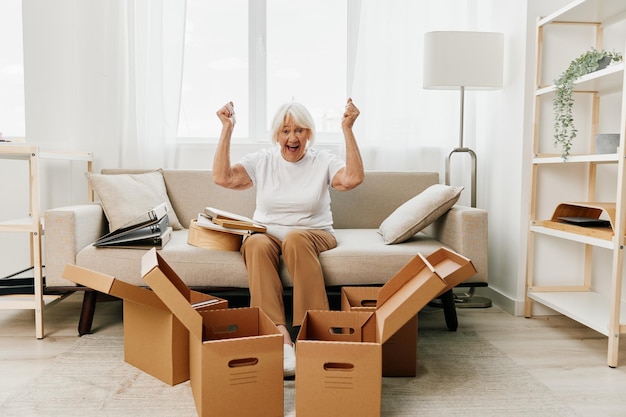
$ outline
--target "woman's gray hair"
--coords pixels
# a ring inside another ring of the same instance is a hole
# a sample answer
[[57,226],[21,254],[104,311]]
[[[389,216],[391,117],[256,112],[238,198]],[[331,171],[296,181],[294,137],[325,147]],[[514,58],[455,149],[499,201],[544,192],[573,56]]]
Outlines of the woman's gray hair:
[[308,141],[308,145],[310,146],[314,143],[316,134],[314,120],[310,113],[305,106],[297,102],[291,102],[281,105],[275,114],[271,128],[271,139],[272,143],[278,143],[278,134],[284,123],[285,119],[288,115],[292,116],[295,123],[298,127],[305,128],[311,131],[311,135]]

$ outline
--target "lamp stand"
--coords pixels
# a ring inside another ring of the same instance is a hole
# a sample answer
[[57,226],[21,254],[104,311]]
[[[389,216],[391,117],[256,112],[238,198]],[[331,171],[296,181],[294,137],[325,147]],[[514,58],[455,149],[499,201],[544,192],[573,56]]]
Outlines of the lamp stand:
[[471,207],[476,207],[476,182],[477,160],[475,152],[471,149],[464,146],[464,104],[465,86],[460,86],[460,115],[459,138],[459,146],[451,151],[446,160],[445,171],[445,184],[450,186],[450,167],[453,154],[458,153],[467,153],[470,155],[472,164],[471,169]]
[[[464,146],[464,104],[465,86],[460,86],[460,115],[459,138],[459,146],[451,151],[446,159],[445,172],[445,184],[450,186],[450,168],[452,155],[456,153],[466,153],[470,155],[472,164],[471,167],[471,207],[476,207],[476,182],[477,160],[475,152],[471,149]],[[470,287],[468,291],[463,295],[455,294],[455,304],[458,307],[473,308],[484,308],[489,307],[493,304],[489,298],[474,295],[475,287]]]

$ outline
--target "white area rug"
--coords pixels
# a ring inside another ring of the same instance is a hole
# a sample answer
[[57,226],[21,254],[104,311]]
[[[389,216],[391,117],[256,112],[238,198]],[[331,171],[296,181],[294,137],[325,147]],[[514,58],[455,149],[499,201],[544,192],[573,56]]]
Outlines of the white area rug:
[[[418,347],[418,375],[414,378],[383,378],[382,416],[476,416],[487,417],[542,416],[551,417],[576,415],[538,380],[488,342],[473,332],[451,332],[443,331],[420,332]],[[79,339],[72,348],[57,359],[50,369],[30,384],[15,391],[0,407],[0,416],[118,416],[181,417],[197,415],[188,382],[172,387],[123,362],[123,341],[121,337],[87,335]],[[295,382],[285,381],[285,416],[295,416],[294,395]]]

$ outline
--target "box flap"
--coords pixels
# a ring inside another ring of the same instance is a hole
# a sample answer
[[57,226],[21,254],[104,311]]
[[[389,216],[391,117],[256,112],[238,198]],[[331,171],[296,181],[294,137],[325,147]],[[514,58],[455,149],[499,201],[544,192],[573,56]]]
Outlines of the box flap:
[[93,289],[103,293],[113,295],[110,292],[115,278],[111,276],[93,271],[91,270],[68,263],[64,268],[63,277],[64,278],[76,283]]
[[419,252],[411,261],[407,264],[379,290],[379,294],[376,311],[377,335],[377,342],[384,343],[397,331],[413,317],[429,302],[434,298],[445,288],[446,284],[444,280],[438,276],[433,267]]
[[436,272],[446,283],[446,288],[441,292],[444,292],[455,287],[469,278],[474,275],[477,271],[471,260],[451,250],[442,247],[425,258],[432,265]]
[[167,311],[167,306],[150,290],[133,285],[117,279],[111,276],[71,264],[67,264],[63,273],[63,277],[73,282],[93,289],[100,292],[107,294],[129,301]]
[[142,257],[142,276],[150,270],[157,267],[164,273],[166,277],[183,296],[188,300],[190,300],[190,296],[191,290],[165,260],[160,255],[154,247]]
[[[187,329],[199,339],[202,340],[202,317],[191,305],[187,294],[190,290],[158,254],[155,248],[151,248],[142,258],[142,273],[143,279],[152,289],[172,312],[183,324]],[[181,291],[176,283],[182,283],[184,287]]]

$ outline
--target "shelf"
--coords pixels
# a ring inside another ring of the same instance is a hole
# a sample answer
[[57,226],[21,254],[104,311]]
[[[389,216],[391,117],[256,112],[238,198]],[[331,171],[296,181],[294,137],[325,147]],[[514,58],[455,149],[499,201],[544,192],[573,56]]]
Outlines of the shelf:
[[[610,249],[614,246],[612,241],[613,233],[610,229],[599,232],[596,227],[592,234],[591,228],[586,228],[559,223],[546,220],[544,221],[534,221],[532,226],[530,227],[530,231],[536,233],[550,236],[603,248]],[[571,228],[583,229],[580,232],[571,230]]]
[[[40,151],[38,146],[23,143],[5,142],[0,144],[0,159],[20,160],[28,164],[29,172],[25,182],[29,192],[29,206],[28,217],[0,222],[0,232],[26,232],[30,234],[30,258],[32,273],[32,285],[26,286],[18,282],[13,289],[0,296],[0,309],[29,309],[35,312],[35,334],[38,339],[44,338],[44,327],[43,323],[44,311],[47,306],[51,306],[64,298],[64,295],[44,294],[44,287],[41,245],[41,239],[43,224],[39,204],[39,160],[44,159],[51,159],[86,162],[88,172],[92,171],[92,152]],[[93,202],[93,190],[88,186],[88,198]],[[7,294],[14,291],[16,294]]]
[[0,231],[5,231],[9,232],[13,231],[18,232],[37,232],[38,230],[37,224],[33,220],[31,217],[26,217],[19,219],[14,219],[0,222]]
[[[622,89],[625,64],[624,61],[607,66],[607,68],[587,74],[579,78],[574,84],[574,91],[579,92],[594,92],[603,93],[616,92]],[[535,94],[538,96],[555,93],[556,88],[553,84],[536,90]]]
[[578,155],[569,155],[567,160],[565,160],[559,155],[549,154],[536,155],[531,162],[534,164],[561,164],[584,163],[619,163],[619,155],[615,153],[613,154],[600,154]]
[[54,159],[61,160],[80,161],[91,162],[93,158],[93,154],[90,152],[79,152],[57,151],[41,151],[38,156],[43,159]]
[[[0,295],[0,309],[28,309],[32,310],[33,306],[36,301],[34,295],[24,294],[12,294],[8,295]],[[44,306],[51,306],[62,300],[67,295],[43,295],[42,297]]]
[[[531,219],[527,244],[525,317],[532,317],[534,303],[548,307],[608,337],[607,364],[611,367],[618,366],[619,334],[626,332],[626,302],[619,301],[625,281],[623,270],[624,258],[623,246],[626,233],[624,221],[626,193],[626,146],[622,143],[613,154],[585,154],[569,155],[565,161],[560,154],[539,152],[549,147],[553,138],[544,133],[554,124],[552,102],[556,96],[556,87],[541,81],[546,72],[553,73],[555,65],[562,65],[565,58],[592,47],[602,51],[606,38],[619,43],[626,41],[622,27],[626,20],[626,0],[572,0],[567,5],[537,21],[535,85],[539,86],[534,93],[532,157],[530,189],[530,207]],[[575,140],[582,140],[580,152],[594,152],[594,136],[606,125],[618,126],[623,143],[626,133],[626,98],[625,63],[621,61],[580,77],[574,83],[574,101],[583,103],[575,115],[575,123],[582,122],[587,134]],[[556,195],[577,198],[585,188],[585,199],[592,201],[606,195],[610,201],[562,202],[557,205],[551,219],[534,219],[541,208],[552,205]],[[558,264],[566,264],[576,256],[576,280],[551,277],[555,259],[559,259]],[[597,258],[594,247],[611,251],[610,271],[597,272]],[[571,175],[571,182],[562,185],[549,180],[558,179],[560,175]],[[609,223],[581,223],[567,217],[609,221]],[[542,277],[540,286],[535,281],[535,275]],[[604,31],[608,26],[616,25],[616,30]],[[540,235],[555,238],[549,242]],[[601,164],[614,165],[602,170]],[[539,169],[540,165],[555,169]],[[567,242],[580,243],[582,248]],[[594,293],[590,288],[603,290]],[[623,105],[615,104],[618,98]]]
[[[613,242],[616,210],[616,204],[611,202],[573,202],[569,203],[560,203],[556,208],[550,220],[534,220],[532,223],[531,231],[564,239],[578,242],[609,249],[613,249],[615,243]],[[561,217],[583,217],[593,219],[607,219],[610,223],[609,227],[585,227],[560,220]]]
[[[594,292],[585,292],[529,291],[528,297],[560,313],[573,319],[598,332],[606,336],[609,334],[608,325],[610,314],[610,302],[609,298]],[[626,303],[622,301],[621,306],[620,323],[626,323]]]
[[2,159],[10,159],[25,160],[29,160],[32,154],[37,154],[38,150],[37,146],[28,145],[11,143],[0,143],[0,154],[2,154]]
[[537,25],[542,26],[554,21],[565,22],[594,22],[601,23],[606,27],[617,21],[623,20],[626,13],[626,2],[623,0],[578,0],[570,3],[564,7],[538,21]]

